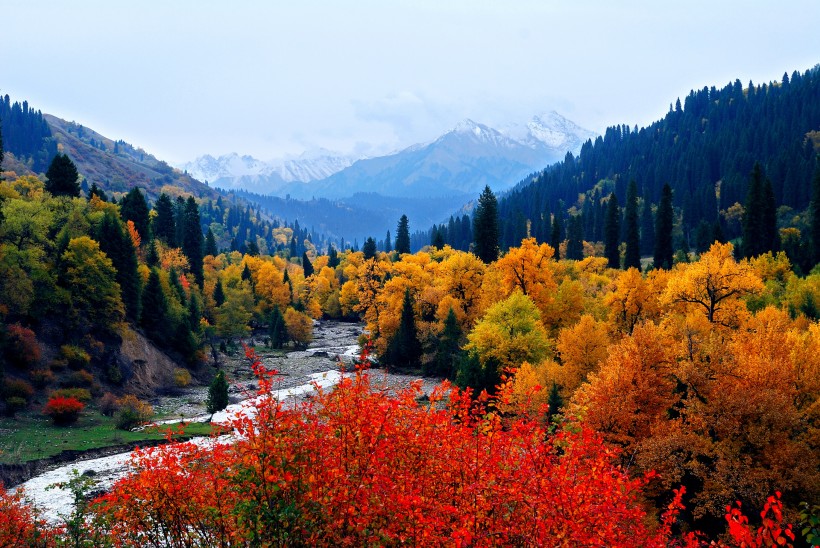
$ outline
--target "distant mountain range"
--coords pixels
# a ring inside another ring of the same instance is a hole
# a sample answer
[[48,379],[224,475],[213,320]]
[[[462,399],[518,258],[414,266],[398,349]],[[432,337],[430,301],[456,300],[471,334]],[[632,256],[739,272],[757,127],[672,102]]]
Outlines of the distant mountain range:
[[577,152],[583,143],[596,135],[553,111],[545,115],[533,117],[529,122],[500,130],[469,120],[459,123],[455,128],[429,143],[414,145],[386,156],[357,159],[324,151],[289,159],[266,162],[234,153],[214,158],[208,154],[179,167],[197,179],[208,181],[209,185],[229,189],[240,188],[263,194],[288,195],[297,198],[325,197],[330,198],[344,198],[359,193],[373,193],[384,196],[407,197],[475,196],[488,184],[497,191],[509,188],[529,174],[563,158],[567,152]]

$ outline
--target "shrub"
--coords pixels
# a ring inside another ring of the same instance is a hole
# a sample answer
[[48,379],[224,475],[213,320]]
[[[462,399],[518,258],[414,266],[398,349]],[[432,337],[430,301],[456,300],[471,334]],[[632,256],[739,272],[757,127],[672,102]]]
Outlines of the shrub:
[[40,359],[40,350],[34,332],[30,329],[17,324],[12,324],[7,327],[7,334],[6,357],[10,363],[22,368],[28,367]]
[[126,395],[118,400],[117,403],[119,410],[116,415],[116,428],[124,430],[129,430],[149,422],[153,414],[153,409],[150,404],[142,401],[133,395]]
[[73,397],[53,396],[46,405],[43,410],[43,414],[51,417],[55,424],[63,426],[75,423],[85,406],[82,402]]
[[180,388],[184,388],[190,385],[192,381],[192,377],[189,371],[181,368],[177,368],[174,372],[174,383],[176,387]]
[[31,371],[30,376],[32,382],[37,388],[42,388],[54,382],[55,377],[51,370],[47,369],[39,369]]
[[119,409],[118,401],[116,396],[110,392],[106,392],[100,399],[98,405],[100,412],[103,416],[112,417]]
[[14,417],[17,412],[23,409],[27,406],[27,402],[24,398],[16,396],[12,396],[5,399],[6,406],[6,412],[9,416]]
[[84,388],[63,388],[52,392],[51,397],[73,398],[79,400],[80,402],[87,403],[91,400],[91,394],[89,390]]
[[3,394],[6,398],[13,397],[17,397],[22,398],[27,401],[30,400],[34,393],[34,389],[31,384],[21,379],[7,378],[3,384]]
[[72,373],[65,382],[67,387],[89,387],[93,384],[94,380],[93,375],[89,372],[85,370],[80,370]]
[[81,369],[85,367],[90,363],[91,357],[87,352],[78,346],[74,345],[63,345],[61,348],[61,357],[66,360],[68,366],[74,369]]

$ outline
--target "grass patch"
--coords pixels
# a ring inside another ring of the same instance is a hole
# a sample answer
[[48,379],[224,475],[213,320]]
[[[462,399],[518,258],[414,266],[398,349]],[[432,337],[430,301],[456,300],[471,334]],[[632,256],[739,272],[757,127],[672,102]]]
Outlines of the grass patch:
[[[67,427],[54,426],[51,420],[38,414],[19,413],[16,418],[0,418],[0,463],[19,463],[56,455],[64,450],[88,450],[147,440],[156,440],[165,438],[165,430],[149,429],[138,432],[123,431],[115,428],[113,418],[105,417],[96,412],[85,410],[75,424]],[[193,436],[209,435],[211,431],[211,424],[197,423],[189,423],[183,428],[184,435]],[[178,431],[181,425],[172,425]]]

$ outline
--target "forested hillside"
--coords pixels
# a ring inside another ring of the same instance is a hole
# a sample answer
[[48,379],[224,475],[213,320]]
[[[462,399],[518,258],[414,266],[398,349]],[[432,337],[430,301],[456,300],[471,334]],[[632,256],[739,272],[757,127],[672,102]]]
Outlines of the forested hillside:
[[[529,232],[540,241],[549,242],[552,216],[557,215],[564,236],[571,216],[581,215],[584,241],[602,241],[606,200],[612,191],[620,204],[626,203],[628,182],[636,180],[640,201],[655,211],[659,205],[664,184],[670,184],[675,211],[675,248],[696,248],[699,233],[708,228],[712,233],[702,238],[708,246],[717,224],[725,237],[732,240],[742,234],[741,220],[751,173],[755,164],[760,164],[764,176],[771,181],[780,227],[791,226],[806,229],[800,214],[809,206],[816,151],[820,141],[820,69],[814,68],[803,73],[785,74],[780,82],[744,85],[738,80],[719,89],[713,86],[690,92],[682,101],[678,100],[662,120],[641,129],[626,124],[608,128],[603,136],[584,144],[578,157],[568,154],[565,159],[524,181],[500,200],[499,210],[502,227],[502,248],[516,245]],[[644,249],[644,255],[652,255],[652,243]],[[646,226],[653,226],[651,217]]]

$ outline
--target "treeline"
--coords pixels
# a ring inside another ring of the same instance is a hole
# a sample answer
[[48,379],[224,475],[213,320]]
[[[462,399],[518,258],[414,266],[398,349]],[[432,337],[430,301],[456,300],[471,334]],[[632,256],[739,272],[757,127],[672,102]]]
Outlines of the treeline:
[[30,108],[27,101],[12,103],[8,94],[0,98],[0,130],[5,138],[5,150],[15,155],[18,160],[26,164],[32,171],[41,173],[45,171],[53,158],[57,153],[57,142],[53,137],[50,129],[41,112]]
[[[555,218],[564,236],[577,216],[583,241],[603,242],[607,198],[613,192],[620,204],[626,203],[628,182],[637,182],[642,227],[652,227],[665,183],[672,189],[674,213],[674,244],[675,250],[707,246],[716,233],[729,240],[740,237],[750,175],[756,163],[771,185],[779,228],[793,227],[804,232],[806,223],[803,213],[809,204],[820,125],[820,70],[814,68],[803,73],[785,74],[780,82],[758,85],[736,81],[721,88],[705,87],[678,101],[663,119],[641,130],[624,124],[608,128],[603,136],[584,144],[577,158],[569,153],[564,160],[527,179],[499,201],[502,250],[515,245],[529,234],[541,242],[550,242]],[[653,254],[649,242],[642,250],[643,255]]]

